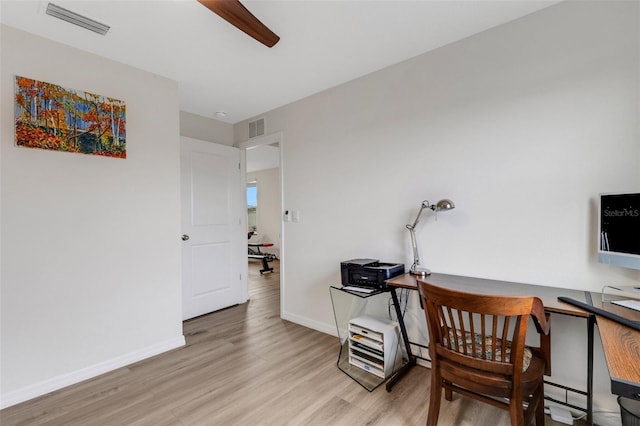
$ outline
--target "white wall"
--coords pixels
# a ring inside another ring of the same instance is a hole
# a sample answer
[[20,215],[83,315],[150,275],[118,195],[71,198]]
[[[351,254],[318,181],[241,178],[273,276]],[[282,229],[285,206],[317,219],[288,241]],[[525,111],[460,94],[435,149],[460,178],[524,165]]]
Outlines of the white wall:
[[[264,114],[273,131],[284,131],[283,160],[284,209],[300,209],[302,221],[285,223],[283,238],[283,309],[285,318],[335,334],[328,286],[339,283],[339,261],[365,256],[385,261],[411,263],[409,236],[404,225],[412,220],[422,200],[453,199],[457,209],[439,215],[437,223],[429,214],[422,219],[417,231],[426,266],[438,272],[597,291],[605,284],[637,284],[640,273],[596,263],[596,196],[602,192],[640,190],[639,2],[602,2],[566,2]],[[579,339],[578,351],[561,353],[553,368],[571,384],[586,384],[583,346],[586,324],[556,325],[555,339]],[[596,389],[599,406],[616,409],[607,384],[608,377],[601,354],[596,354]],[[246,140],[246,122],[235,125],[235,141]]]
[[225,145],[233,146],[234,138],[234,129],[233,125],[214,119],[183,111],[180,111],[180,135]]
[[[1,34],[1,144],[1,381],[2,405],[6,406],[184,344],[181,317],[180,256],[179,129],[178,86],[176,82],[19,31],[2,25]],[[15,74],[124,100],[127,108],[127,156],[125,160],[16,147],[13,134],[13,87]]]
[[281,227],[280,214],[281,207],[280,168],[263,170],[247,173],[247,182],[256,181],[258,198],[257,223],[258,235],[253,237],[250,241],[255,242],[270,242],[275,246],[262,250],[263,251],[272,253],[279,257],[280,255],[280,231]]

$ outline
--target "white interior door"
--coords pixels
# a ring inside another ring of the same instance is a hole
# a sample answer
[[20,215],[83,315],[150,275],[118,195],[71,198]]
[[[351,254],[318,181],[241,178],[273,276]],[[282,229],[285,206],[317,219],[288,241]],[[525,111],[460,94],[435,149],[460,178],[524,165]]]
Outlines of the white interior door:
[[246,260],[246,234],[241,231],[243,221],[243,191],[240,170],[240,149],[185,137],[181,137],[181,189],[182,211],[182,263],[183,319],[188,319],[246,301],[246,278],[242,273],[242,265]]

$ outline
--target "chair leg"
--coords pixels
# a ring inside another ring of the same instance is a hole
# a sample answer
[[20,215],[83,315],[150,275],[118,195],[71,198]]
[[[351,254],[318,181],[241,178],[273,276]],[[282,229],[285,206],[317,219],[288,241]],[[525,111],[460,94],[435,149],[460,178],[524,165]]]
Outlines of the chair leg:
[[537,426],[544,426],[545,424],[544,405],[543,401],[539,401],[537,408],[536,406],[535,418],[535,422]]
[[430,400],[429,405],[427,422],[427,426],[437,426],[442,394],[442,381],[441,377],[437,368],[432,365],[431,374],[431,379]]
[[538,392],[537,398],[534,398],[537,400],[537,404],[535,408],[535,418],[536,426],[544,426],[545,422],[544,409],[544,397],[543,382],[541,379],[541,382],[537,392]]
[[541,379],[531,397],[527,399],[528,405],[527,409],[524,414],[525,425],[531,425],[535,419],[536,426],[545,426],[544,405],[544,393],[543,386],[544,384],[543,379]]
[[511,423],[512,426],[524,426],[524,415],[522,399],[520,398],[512,398],[509,404],[509,408]]

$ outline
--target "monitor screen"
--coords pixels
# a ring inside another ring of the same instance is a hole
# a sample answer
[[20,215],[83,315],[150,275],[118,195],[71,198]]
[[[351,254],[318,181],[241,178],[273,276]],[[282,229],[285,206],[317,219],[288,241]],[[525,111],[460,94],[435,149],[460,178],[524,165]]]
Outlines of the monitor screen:
[[598,260],[602,263],[636,269],[640,269],[640,193],[628,193],[626,194],[601,194],[599,210],[599,245]]

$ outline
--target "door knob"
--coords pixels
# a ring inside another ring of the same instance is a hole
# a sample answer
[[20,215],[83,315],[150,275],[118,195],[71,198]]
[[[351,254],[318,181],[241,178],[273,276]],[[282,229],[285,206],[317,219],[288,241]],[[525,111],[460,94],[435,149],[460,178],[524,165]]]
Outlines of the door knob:
[[185,234],[183,234],[181,238],[184,241],[190,240],[188,239],[190,238],[189,235]]

